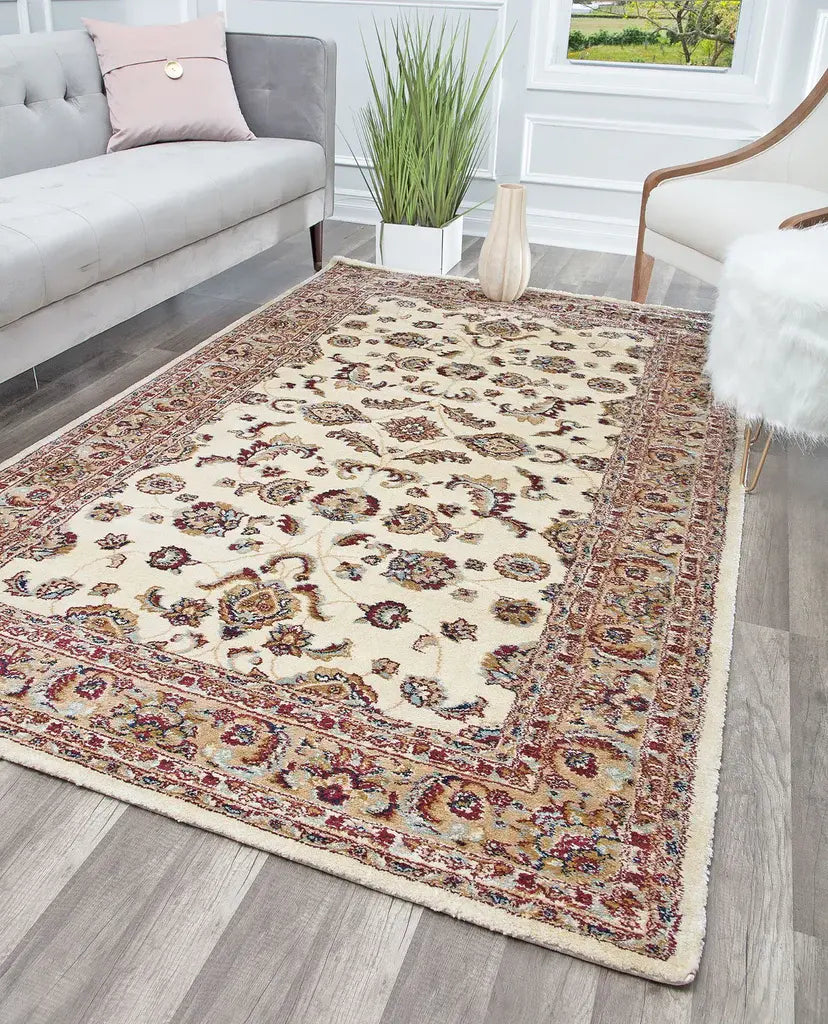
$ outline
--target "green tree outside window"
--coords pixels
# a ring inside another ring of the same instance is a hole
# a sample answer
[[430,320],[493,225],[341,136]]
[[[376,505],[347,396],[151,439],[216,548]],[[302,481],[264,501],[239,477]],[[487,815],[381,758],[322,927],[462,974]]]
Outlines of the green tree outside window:
[[570,58],[576,60],[595,60],[626,63],[673,64],[726,68],[731,66],[742,0],[629,0],[619,3],[604,3],[594,0],[592,3],[573,3],[569,49]]

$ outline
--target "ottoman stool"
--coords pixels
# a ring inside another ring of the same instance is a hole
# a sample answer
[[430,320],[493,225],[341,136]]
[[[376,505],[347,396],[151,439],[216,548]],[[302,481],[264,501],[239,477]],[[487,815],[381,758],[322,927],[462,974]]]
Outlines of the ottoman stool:
[[[801,441],[825,441],[828,437],[828,227],[822,226],[805,230],[776,230],[739,239],[729,250],[723,270],[709,343],[706,369],[711,379],[714,398],[747,421],[741,481],[749,493],[756,488],[774,434],[783,434]],[[759,464],[752,479],[748,483],[748,466],[751,449],[765,429],[766,437]]]

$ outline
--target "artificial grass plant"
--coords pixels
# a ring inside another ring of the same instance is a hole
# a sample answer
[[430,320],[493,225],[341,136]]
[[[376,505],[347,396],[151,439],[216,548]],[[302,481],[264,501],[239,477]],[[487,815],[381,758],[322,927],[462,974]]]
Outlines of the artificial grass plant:
[[457,217],[488,139],[485,103],[505,50],[492,57],[493,38],[489,39],[481,59],[472,59],[469,52],[470,22],[450,28],[444,19],[437,27],[434,22],[403,18],[394,23],[385,34],[374,24],[380,61],[376,70],[368,60],[371,101],[357,113],[357,132],[365,160],[361,173],[385,223],[441,228]]

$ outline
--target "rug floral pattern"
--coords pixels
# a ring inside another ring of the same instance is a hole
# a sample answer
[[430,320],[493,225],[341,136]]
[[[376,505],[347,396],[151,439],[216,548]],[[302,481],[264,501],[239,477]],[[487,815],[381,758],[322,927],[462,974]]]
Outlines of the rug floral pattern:
[[705,317],[534,292],[510,307],[487,302],[467,283],[411,278],[342,264],[0,473],[0,736],[377,869],[658,960],[670,960],[680,927],[681,877],[726,505],[734,429],[725,415],[713,411],[702,375]]

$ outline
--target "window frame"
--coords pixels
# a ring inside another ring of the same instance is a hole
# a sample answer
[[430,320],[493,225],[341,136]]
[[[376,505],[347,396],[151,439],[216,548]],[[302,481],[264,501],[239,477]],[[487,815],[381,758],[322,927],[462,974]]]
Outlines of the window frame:
[[733,62],[730,68],[708,68],[700,66],[646,64],[570,60],[567,54],[571,19],[572,0],[533,0],[532,23],[533,54],[529,64],[527,88],[531,90],[573,91],[638,96],[655,96],[695,101],[755,103],[767,103],[775,68],[774,52],[769,40],[778,38],[789,12],[771,0],[743,0]]
[[633,69],[641,71],[650,68],[665,70],[689,71],[694,73],[715,74],[725,74],[740,73],[745,66],[745,61],[751,16],[745,17],[748,11],[756,12],[751,0],[741,0],[740,17],[734,48],[732,64],[728,67],[715,67],[699,65],[643,63],[619,61],[592,61],[576,60],[568,56],[568,42],[571,29],[571,15],[572,0],[564,8],[566,25],[553,44],[555,56],[559,61],[580,66],[586,63],[615,68],[620,67]]

